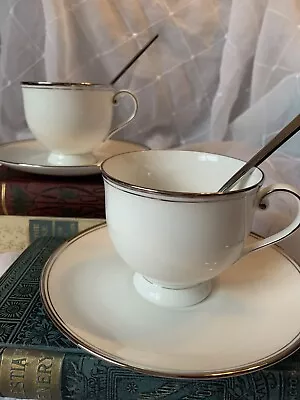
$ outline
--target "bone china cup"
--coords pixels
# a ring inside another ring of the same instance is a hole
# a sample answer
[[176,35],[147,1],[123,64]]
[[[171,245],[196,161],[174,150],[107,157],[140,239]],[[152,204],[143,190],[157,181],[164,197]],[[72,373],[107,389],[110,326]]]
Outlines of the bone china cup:
[[[263,172],[257,168],[229,192],[224,194],[215,193],[243,164],[243,161],[225,156],[199,152],[168,150],[150,150],[116,155],[104,161],[101,166],[105,184],[106,214],[109,235],[118,254],[134,271],[133,280],[137,292],[146,299],[158,305],[170,307],[181,307],[190,306],[202,301],[211,293],[212,279],[241,258],[253,251],[261,249],[285,238],[300,226],[300,212],[299,195],[296,189],[284,184],[277,184],[261,189],[264,178]],[[255,209],[265,207],[264,201],[270,194],[279,191],[288,192],[297,198],[298,209],[297,215],[291,224],[280,232],[251,244],[244,244],[251,230]]]
[[[92,154],[92,150],[111,137],[119,130],[128,124],[135,117],[138,107],[137,99],[132,93],[126,90],[115,91],[113,87],[98,84],[82,83],[61,83],[39,82],[22,82],[22,88],[25,116],[28,126],[32,133],[50,152],[48,163],[56,165],[81,165],[92,164],[97,161]],[[126,95],[130,97],[134,104],[133,112],[127,120],[115,129],[111,130],[111,126],[113,111],[113,106],[122,95]]]

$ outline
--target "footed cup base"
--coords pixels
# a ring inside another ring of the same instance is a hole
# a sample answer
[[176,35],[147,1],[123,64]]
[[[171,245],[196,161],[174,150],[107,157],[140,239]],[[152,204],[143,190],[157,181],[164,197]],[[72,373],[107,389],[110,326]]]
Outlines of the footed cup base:
[[49,164],[59,166],[77,166],[92,165],[96,163],[96,159],[91,153],[83,154],[70,154],[66,155],[64,154],[51,152],[48,157],[48,160]]
[[172,308],[189,307],[201,302],[208,297],[212,289],[212,284],[210,280],[190,287],[180,288],[167,288],[152,282],[139,273],[134,273],[133,280],[134,286],[138,293],[145,299],[159,306]]

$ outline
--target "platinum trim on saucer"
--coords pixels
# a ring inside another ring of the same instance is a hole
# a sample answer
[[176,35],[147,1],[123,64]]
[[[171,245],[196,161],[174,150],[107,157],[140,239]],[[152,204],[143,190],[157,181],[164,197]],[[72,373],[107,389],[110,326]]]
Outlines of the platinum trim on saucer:
[[[210,379],[232,377],[247,373],[251,373],[276,363],[289,356],[296,351],[297,351],[300,345],[300,332],[287,344],[275,352],[268,356],[248,364],[237,366],[231,370],[204,371],[200,373],[193,373],[181,374],[169,372],[160,372],[140,367],[136,367],[128,364],[125,359],[113,355],[101,350],[97,349],[83,338],[73,333],[66,325],[56,311],[52,303],[50,295],[48,291],[48,281],[51,270],[54,263],[61,253],[73,243],[88,233],[106,227],[106,222],[85,230],[59,247],[47,261],[41,275],[40,286],[40,291],[43,304],[47,313],[57,328],[74,343],[81,348],[94,356],[102,359],[120,367],[125,367],[140,373],[149,374],[153,376],[165,377],[183,379]],[[275,245],[274,248],[294,266],[299,274],[299,267],[295,261],[284,253],[285,252]],[[263,238],[256,234],[250,233],[254,237],[260,239]]]
[[[20,163],[12,161],[2,160],[0,158],[0,164],[5,162],[5,165],[16,165],[30,168],[41,169],[47,169],[64,168],[64,167],[57,165],[41,165],[26,163]],[[99,173],[101,172],[100,169],[100,162],[96,162],[96,163],[91,165],[67,166],[67,168],[86,169],[90,168],[92,166],[99,167]],[[16,144],[15,140],[10,142],[5,142],[7,143],[0,144],[0,148],[3,148],[11,145]],[[34,139],[25,139],[23,140],[19,140],[17,143],[22,143],[35,142],[38,140]],[[144,145],[138,145],[144,148],[143,152],[144,151],[147,151],[151,149]],[[133,142],[127,141],[121,141],[128,144],[137,144]]]
[[[162,195],[167,197],[180,198],[200,199],[201,198],[214,198],[222,196],[231,196],[235,194],[248,192],[255,188],[259,188],[262,184],[264,180],[264,173],[261,169],[257,167],[257,169],[261,172],[262,176],[259,182],[246,188],[234,190],[225,193],[211,192],[198,193],[174,191],[163,190],[159,189],[159,190],[132,184],[118,179],[109,174],[105,169],[106,162],[120,155],[114,155],[109,157],[102,162],[100,166],[101,171],[103,178],[107,180],[124,189],[128,189],[140,193],[140,196],[149,197],[151,198],[151,195]],[[244,161],[234,157],[228,157],[230,158],[244,162]],[[121,154],[127,154],[137,152],[135,151],[132,151]],[[178,150],[181,152],[187,152],[184,150]],[[210,154],[215,154],[213,153],[204,152]],[[226,156],[220,155],[226,157]]]

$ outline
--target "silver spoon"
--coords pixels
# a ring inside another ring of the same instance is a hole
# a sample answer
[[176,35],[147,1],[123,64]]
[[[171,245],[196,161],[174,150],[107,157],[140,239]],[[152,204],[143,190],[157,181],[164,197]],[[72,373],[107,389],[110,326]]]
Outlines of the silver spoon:
[[237,172],[219,189],[218,193],[223,193],[227,192],[235,185],[237,181],[241,178],[249,171],[253,168],[259,165],[281,146],[295,134],[299,131],[300,127],[300,114],[298,114],[290,123],[279,132],[276,136],[259,151],[241,168]]
[[129,61],[115,77],[111,80],[110,85],[114,85],[121,77],[136,61],[152,44],[159,36],[157,33],[143,48],[139,50],[137,54]]

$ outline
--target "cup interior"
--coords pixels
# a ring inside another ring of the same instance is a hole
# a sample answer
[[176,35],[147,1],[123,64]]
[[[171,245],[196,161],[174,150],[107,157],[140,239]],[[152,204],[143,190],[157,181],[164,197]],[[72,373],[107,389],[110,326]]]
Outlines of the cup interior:
[[[175,192],[195,194],[207,194],[216,193],[223,184],[239,169],[246,163],[237,159],[217,154],[201,152],[169,150],[149,150],[119,154],[108,159],[103,162],[101,168],[103,176],[118,184],[125,186],[167,192]],[[233,191],[249,189],[259,184],[264,178],[263,172],[259,168],[255,168],[252,173],[247,175],[239,181],[237,185],[230,190]]]

